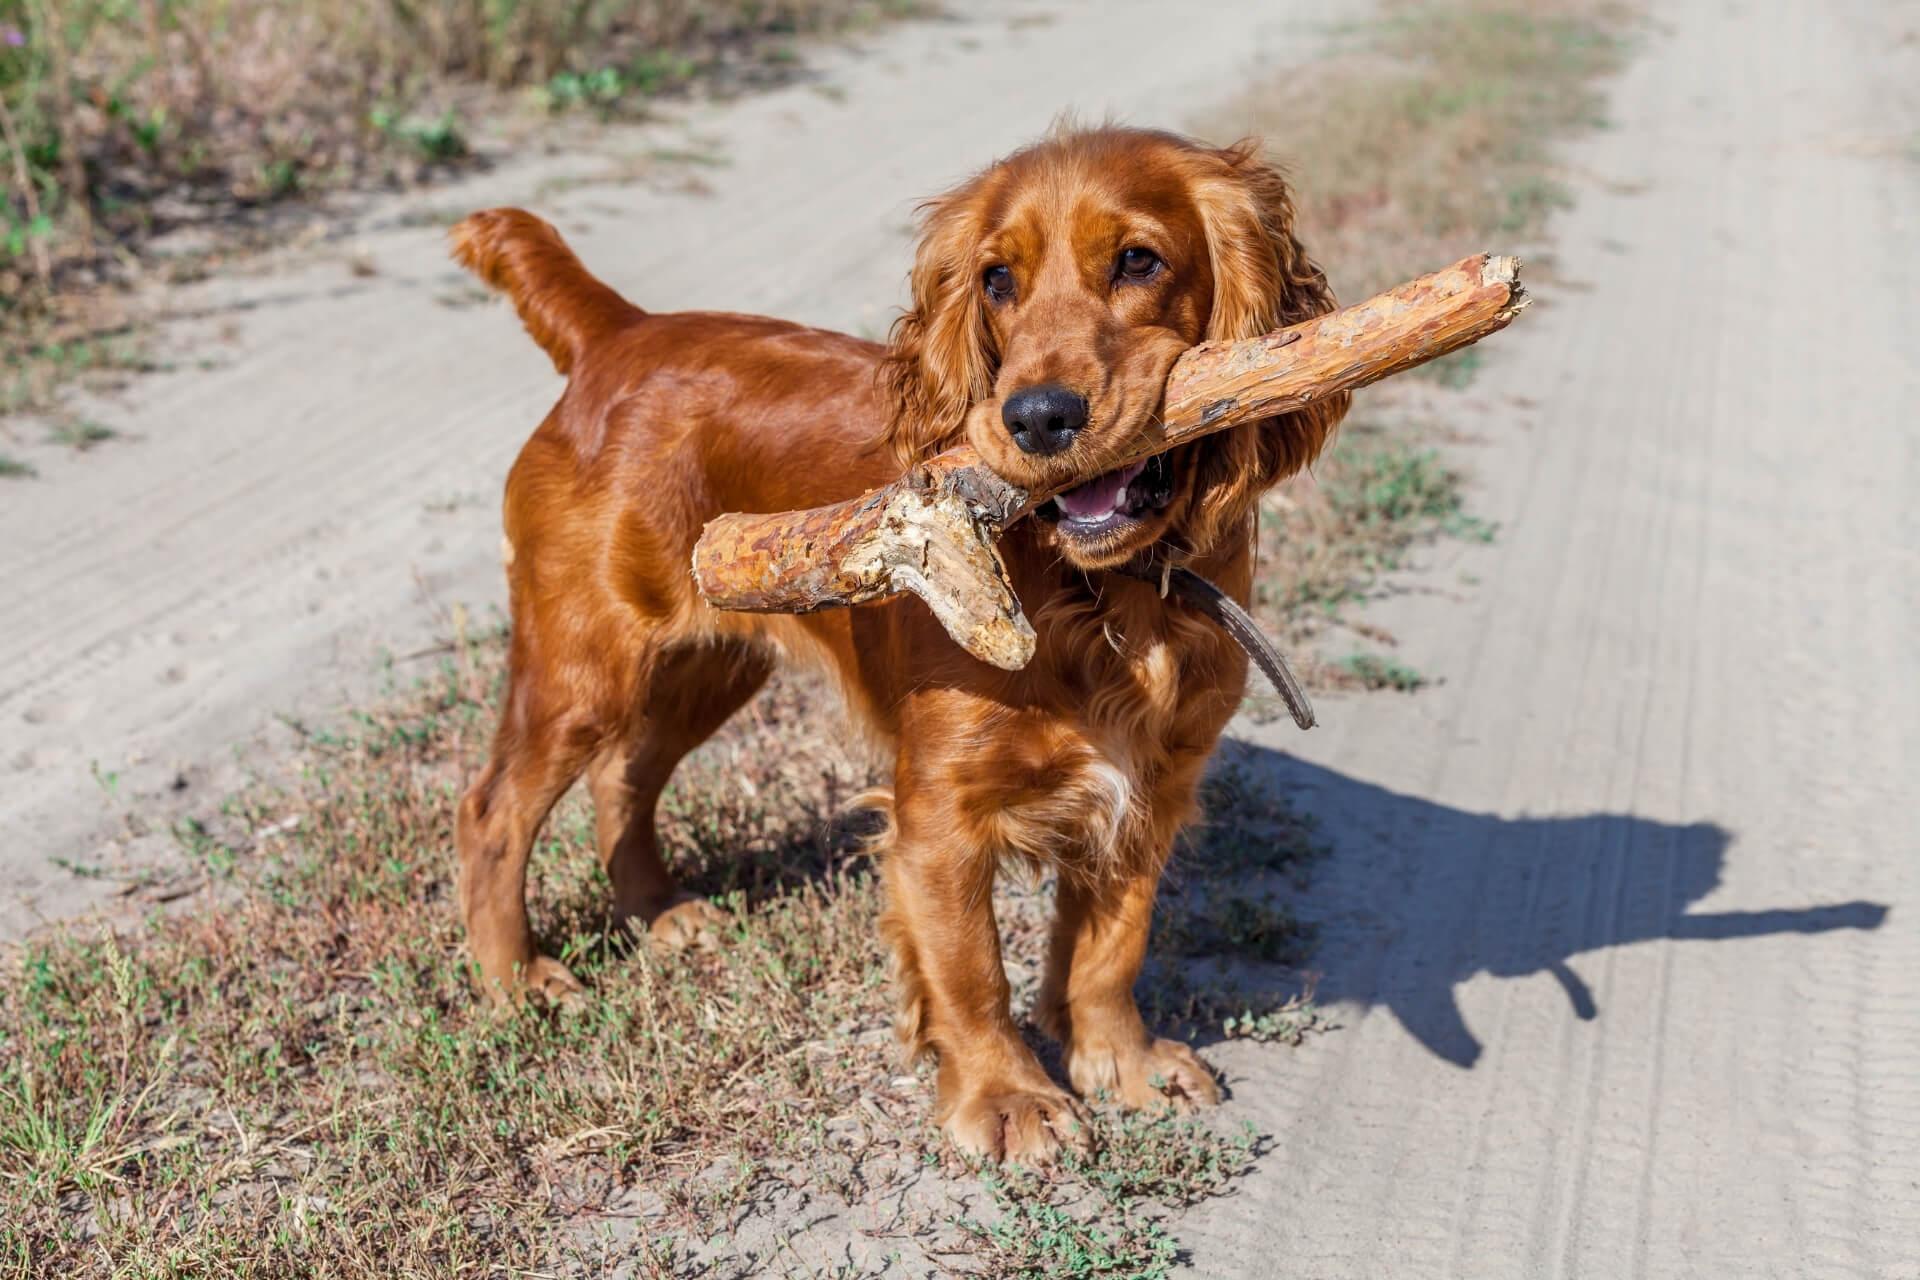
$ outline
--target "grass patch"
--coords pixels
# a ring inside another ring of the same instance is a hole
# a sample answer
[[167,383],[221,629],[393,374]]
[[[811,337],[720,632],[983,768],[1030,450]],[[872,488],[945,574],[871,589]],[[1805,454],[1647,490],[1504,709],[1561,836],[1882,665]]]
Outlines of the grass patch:
[[1598,79],[1625,61],[1630,8],[1610,0],[1453,0],[1439,5],[1390,0],[1381,19],[1345,31],[1340,55],[1237,96],[1201,123],[1205,135],[1265,134],[1294,173],[1302,237],[1324,264],[1341,297],[1359,298],[1478,250],[1499,247],[1538,233],[1548,215],[1568,201],[1549,154],[1552,141],[1568,132],[1603,124]]
[[[780,1195],[796,1189],[849,1215],[900,1198],[887,1246],[941,1265],[959,1249],[986,1275],[1162,1275],[1172,1255],[1170,1211],[1223,1189],[1254,1157],[1253,1139],[1180,1120],[1103,1115],[1096,1154],[1043,1178],[1009,1174],[991,1184],[997,1216],[963,1207],[979,1182],[947,1156],[928,1124],[931,1076],[901,1073],[892,1039],[876,879],[840,806],[872,778],[807,685],[774,688],[683,769],[662,807],[662,839],[685,882],[732,911],[732,934],[713,952],[663,957],[611,931],[585,803],[565,800],[536,849],[536,933],[592,987],[580,1009],[501,1015],[477,1001],[455,918],[449,845],[459,781],[477,764],[493,719],[500,646],[492,642],[462,651],[426,686],[332,734],[315,734],[297,787],[248,793],[180,834],[204,893],[121,934],[60,929],[19,949],[0,995],[0,1257],[32,1257],[41,1274],[447,1275],[518,1267],[586,1274],[617,1264],[666,1275],[720,1256],[785,1270],[780,1243],[754,1237]],[[1230,768],[1209,784],[1210,818],[1184,850],[1155,946],[1194,954],[1271,938],[1270,956],[1295,957],[1305,937],[1254,879],[1295,876],[1312,854],[1311,827]],[[1047,887],[1009,885],[999,902],[1011,966],[1027,999],[1041,964],[1051,902]],[[1183,1005],[1165,1012],[1215,1031],[1261,1002],[1246,976],[1181,977]],[[616,1247],[593,1228],[639,1213],[641,1230]]]
[[1073,1213],[1054,1202],[1040,1179],[995,1171],[982,1178],[999,1214],[988,1223],[967,1215],[955,1221],[966,1237],[970,1275],[990,1277],[1166,1277],[1179,1253],[1175,1241],[1161,1223],[1116,1217],[1102,1223]]
[[[1204,137],[1263,136],[1293,175],[1300,233],[1344,299],[1358,299],[1479,250],[1505,248],[1540,233],[1549,214],[1568,200],[1549,155],[1555,138],[1602,123],[1599,78],[1625,60],[1630,8],[1607,0],[1452,0],[1437,5],[1388,0],[1380,18],[1338,32],[1336,55],[1245,91],[1194,123]],[[1408,413],[1405,383],[1370,391],[1312,477],[1298,478],[1270,497],[1262,513],[1257,601],[1266,618],[1301,643],[1380,590],[1383,575],[1403,567],[1408,550],[1441,535],[1489,541],[1496,530],[1464,509],[1462,477],[1429,446],[1431,410]],[[1390,659],[1363,656],[1337,662],[1310,660],[1304,675],[1319,685],[1413,688],[1425,679]],[[1421,367],[1419,378],[1451,392],[1470,387],[1484,366],[1485,354],[1476,346]]]
[[1392,690],[1402,692],[1414,692],[1428,684],[1428,679],[1417,670],[1391,657],[1367,653],[1356,653],[1341,659],[1337,665],[1362,687],[1371,690]]
[[1421,429],[1405,419],[1361,419],[1346,424],[1335,447],[1320,463],[1312,480],[1289,484],[1262,507],[1259,535],[1262,571],[1255,585],[1255,603],[1268,620],[1297,640],[1313,637],[1347,608],[1378,593],[1383,575],[1404,567],[1409,550],[1442,535],[1489,542],[1497,530],[1465,510],[1464,478],[1431,447],[1417,441]]
[[62,387],[75,383],[96,391],[110,391],[123,384],[130,375],[159,368],[123,310],[96,296],[64,298],[11,314],[0,304],[0,415],[51,409]]
[[796,37],[858,29],[920,10],[916,0],[498,0],[0,0],[0,345],[12,383],[24,376],[34,386],[0,390],[0,412],[32,406],[70,372],[36,332],[80,295],[142,275],[140,252],[157,234],[199,223],[229,231],[249,224],[263,207],[343,186],[412,185],[472,161],[474,133],[502,115],[589,109],[603,116],[640,114],[656,97],[698,83],[723,93],[788,81],[797,73]]
[[1312,816],[1298,812],[1235,761],[1218,762],[1202,787],[1202,822],[1188,834],[1163,881],[1140,996],[1143,1013],[1155,1026],[1191,1039],[1250,1038],[1293,1044],[1326,1027],[1300,974],[1316,943],[1315,930],[1295,917],[1288,903],[1305,889],[1312,865],[1327,853]]
[[38,474],[31,465],[7,455],[0,454],[0,478],[27,478]]
[[1223,1192],[1248,1169],[1267,1144],[1251,1127],[1226,1135],[1195,1122],[1136,1113],[1103,1117],[1101,1144],[1090,1157],[1066,1157],[1062,1176],[1045,1177],[1016,1168],[984,1170],[980,1180],[998,1213],[986,1221],[968,1214],[953,1219],[967,1248],[964,1274],[1022,1280],[1051,1280],[1055,1277],[1126,1277],[1130,1280],[1157,1280],[1170,1274],[1179,1256],[1179,1244],[1159,1214],[1142,1214],[1141,1207],[1182,1208]]
[[155,211],[156,197],[186,195],[224,209],[347,181],[417,177],[414,167],[463,160],[470,119],[506,110],[510,91],[530,91],[546,109],[626,107],[696,80],[751,83],[755,68],[793,65],[795,36],[859,28],[918,9],[906,0],[726,0],[694,6],[662,0],[525,0],[483,5],[467,0],[425,0],[369,5],[341,0],[0,0],[0,100],[7,112],[0,157],[10,196],[0,230],[0,261],[31,269],[36,258],[91,252],[95,236],[122,243],[170,217]]
[[79,418],[69,418],[58,422],[49,430],[48,441],[82,452],[108,440],[116,438],[119,433],[112,428],[91,419]]

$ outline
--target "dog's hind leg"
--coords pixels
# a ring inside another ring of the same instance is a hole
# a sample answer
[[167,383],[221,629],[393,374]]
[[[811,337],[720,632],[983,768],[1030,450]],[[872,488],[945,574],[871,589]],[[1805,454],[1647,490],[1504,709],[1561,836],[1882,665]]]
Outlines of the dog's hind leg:
[[764,685],[774,665],[767,655],[737,642],[716,642],[665,651],[651,665],[640,694],[631,732],[599,755],[588,770],[600,859],[612,884],[616,920],[646,929],[655,942],[669,946],[688,945],[713,932],[725,919],[712,905],[681,890],[660,857],[655,825],[656,804],[678,762],[714,732]]
[[492,997],[516,999],[533,990],[555,999],[578,991],[581,985],[559,960],[536,953],[525,903],[527,862],[535,836],[553,805],[579,775],[602,735],[593,716],[567,704],[561,692],[528,675],[515,661],[488,765],[462,798],[457,817],[456,838],[459,860],[459,895],[471,951],[481,971],[482,983]]

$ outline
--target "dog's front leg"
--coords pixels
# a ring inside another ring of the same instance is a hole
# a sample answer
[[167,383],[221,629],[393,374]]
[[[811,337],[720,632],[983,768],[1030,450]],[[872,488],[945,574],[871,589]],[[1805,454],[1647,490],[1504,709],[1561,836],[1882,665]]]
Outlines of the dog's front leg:
[[902,806],[895,843],[882,862],[889,904],[882,927],[894,951],[902,1037],[912,1050],[933,1050],[939,1059],[936,1120],[958,1149],[981,1157],[1039,1163],[1052,1159],[1063,1146],[1081,1148],[1087,1143],[1086,1115],[1073,1097],[1053,1083],[1020,1036],[1012,1020],[992,897],[995,858],[960,846],[948,825],[942,840],[936,817]]
[[1062,875],[1057,897],[1057,911],[1046,975],[1038,1003],[1039,1022],[1062,1043],[1069,1079],[1084,1098],[1104,1092],[1127,1107],[1214,1105],[1220,1094],[1211,1072],[1187,1044],[1154,1036],[1145,1026],[1132,994],[1146,951],[1161,865],[1156,859],[1150,868],[1088,880]]

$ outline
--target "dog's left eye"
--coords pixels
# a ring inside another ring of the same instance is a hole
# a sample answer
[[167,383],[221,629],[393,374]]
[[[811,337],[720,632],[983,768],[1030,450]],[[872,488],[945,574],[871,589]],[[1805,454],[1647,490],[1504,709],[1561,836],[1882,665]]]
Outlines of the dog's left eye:
[[1152,276],[1161,264],[1161,260],[1150,250],[1139,247],[1129,247],[1120,254],[1117,263],[1118,274],[1123,277],[1136,280],[1142,280]]

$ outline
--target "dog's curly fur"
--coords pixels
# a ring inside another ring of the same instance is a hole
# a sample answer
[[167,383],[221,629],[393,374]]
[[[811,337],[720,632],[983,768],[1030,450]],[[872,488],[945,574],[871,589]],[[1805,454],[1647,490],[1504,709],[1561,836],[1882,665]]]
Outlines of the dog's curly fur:
[[[1059,908],[1037,1017],[1061,1042],[1072,1088],[1107,1091],[1128,1105],[1213,1102],[1216,1083],[1188,1047],[1150,1034],[1133,1003],[1158,880],[1213,745],[1243,695],[1246,657],[1206,620],[1166,606],[1146,584],[1105,572],[1150,548],[1189,564],[1244,602],[1252,585],[1254,508],[1261,492],[1314,459],[1346,409],[1345,397],[1208,437],[1173,453],[1164,503],[1093,537],[1035,518],[1014,527],[1001,547],[1039,636],[1038,654],[1024,671],[999,672],[960,652],[915,600],[795,617],[718,613],[697,598],[686,567],[701,526],[719,512],[794,509],[831,503],[892,480],[904,464],[966,438],[1009,480],[1030,485],[1100,474],[1153,418],[1172,361],[1200,339],[1247,337],[1333,309],[1332,293],[1296,238],[1287,185],[1246,143],[1218,150],[1166,133],[1108,128],[1064,131],[998,162],[927,206],[908,309],[885,347],[776,320],[718,313],[648,315],[590,276],[546,223],[516,209],[476,213],[453,230],[456,257],[510,297],[569,385],[512,468],[504,503],[513,626],[509,682],[492,757],[459,808],[460,904],[485,982],[506,996],[577,989],[564,965],[535,951],[524,904],[527,853],[549,808],[578,775],[587,775],[616,910],[669,943],[699,936],[711,909],[681,893],[658,856],[653,807],[675,764],[757,691],[782,656],[823,662],[896,763],[882,863],[903,1039],[939,1059],[937,1119],[964,1150],[1042,1160],[1079,1135],[1080,1102],[1049,1079],[1014,1027],[991,902],[995,871],[1011,858],[1057,870]],[[1084,395],[1090,417],[1064,452],[1045,457],[1015,449],[998,413],[1006,396],[1044,381]],[[1145,274],[1116,267],[1128,249],[1147,251]]]

